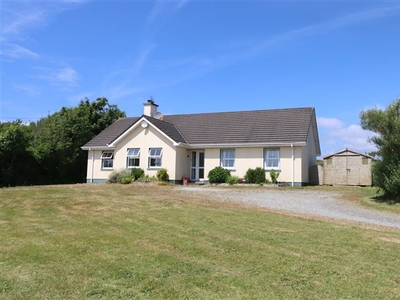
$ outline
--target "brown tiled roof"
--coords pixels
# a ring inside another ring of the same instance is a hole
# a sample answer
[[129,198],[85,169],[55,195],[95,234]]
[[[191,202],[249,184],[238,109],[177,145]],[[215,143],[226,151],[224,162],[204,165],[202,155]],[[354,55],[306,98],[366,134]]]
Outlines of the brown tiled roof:
[[[229,144],[264,143],[269,144],[307,142],[307,138],[310,130],[315,130],[316,147],[317,155],[320,151],[315,116],[315,112],[314,108],[293,108],[289,109],[262,110],[229,112],[171,115],[164,116],[163,121],[144,116],[153,124],[173,140],[180,143],[185,143],[191,145],[196,145],[225,144],[229,147]],[[117,138],[130,127],[141,118],[124,118],[117,121],[84,146],[84,147],[105,146],[113,141]]]
[[187,142],[184,137],[180,132],[178,128],[174,124],[164,120],[163,121],[153,118],[146,116],[142,116],[147,119],[154,125],[158,128],[165,134],[169,137],[176,142],[181,143],[187,143]]
[[100,147],[104,146],[105,147],[117,138],[122,134],[140,119],[139,117],[132,117],[128,118],[121,118],[116,121],[87,143],[83,146],[84,148],[95,147]]
[[295,108],[293,109],[259,110],[251,111],[246,111],[196,114],[172,115],[164,116],[164,121],[175,124],[179,129],[189,144],[226,144],[249,143],[277,143],[306,142],[314,112],[314,108]]

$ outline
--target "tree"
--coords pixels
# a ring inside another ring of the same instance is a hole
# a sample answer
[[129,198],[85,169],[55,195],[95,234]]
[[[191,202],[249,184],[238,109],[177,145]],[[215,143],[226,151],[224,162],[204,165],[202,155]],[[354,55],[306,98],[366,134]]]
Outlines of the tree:
[[30,150],[30,141],[31,137],[30,126],[23,124],[21,120],[18,120],[13,122],[1,123],[0,126],[0,186],[9,186],[33,184],[35,180],[36,162]]
[[80,102],[77,107],[69,108],[63,107],[60,111],[53,114],[38,121],[35,126],[32,146],[34,155],[40,166],[42,183],[70,183],[85,182],[86,172],[87,153],[79,148],[119,118],[125,117],[125,113],[119,110],[116,105],[109,105],[107,98],[98,98],[91,103],[87,98]]
[[37,122],[27,125],[18,120],[11,123],[0,123],[0,186],[8,186],[38,184],[71,183],[85,182],[86,173],[87,153],[79,148],[119,118],[125,117],[125,113],[118,109],[116,105],[109,105],[107,98],[98,98],[92,102],[86,98],[76,107],[68,108],[64,107],[58,112],[41,119]]
[[370,141],[375,144],[378,149],[377,154],[378,159],[373,162],[372,171],[374,184],[382,190],[386,196],[395,200],[400,200],[400,97],[387,107],[386,110],[377,109],[373,109],[362,111],[360,115],[361,123],[362,128],[377,133],[377,136],[372,137]]

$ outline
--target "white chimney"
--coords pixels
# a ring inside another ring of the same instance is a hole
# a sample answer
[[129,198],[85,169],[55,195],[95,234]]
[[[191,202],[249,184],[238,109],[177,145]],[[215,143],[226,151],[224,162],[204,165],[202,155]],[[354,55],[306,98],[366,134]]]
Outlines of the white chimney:
[[157,111],[157,109],[158,105],[156,104],[155,103],[153,99],[149,99],[151,100],[147,100],[147,103],[144,103],[144,115],[151,117],[154,117],[154,115]]

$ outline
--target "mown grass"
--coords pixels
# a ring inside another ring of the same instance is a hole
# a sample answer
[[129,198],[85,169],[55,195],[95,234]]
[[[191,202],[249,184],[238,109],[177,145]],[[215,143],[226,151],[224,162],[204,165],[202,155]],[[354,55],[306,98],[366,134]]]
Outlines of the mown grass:
[[9,188],[0,190],[0,299],[398,299],[400,292],[400,255],[400,231],[293,217],[276,214],[261,209],[245,208],[233,203],[223,203],[206,199],[190,198],[169,186],[106,185],[69,185],[57,186]]

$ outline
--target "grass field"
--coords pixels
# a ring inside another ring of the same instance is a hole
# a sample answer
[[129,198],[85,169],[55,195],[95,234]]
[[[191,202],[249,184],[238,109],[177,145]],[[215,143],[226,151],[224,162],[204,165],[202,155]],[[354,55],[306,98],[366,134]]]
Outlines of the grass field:
[[67,185],[57,186],[7,188],[0,190],[0,299],[400,299],[400,231],[274,214],[263,209],[244,208],[234,203],[222,203],[208,199],[186,198],[171,186],[107,185]]

